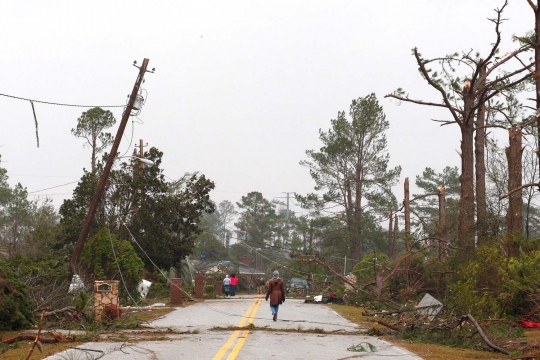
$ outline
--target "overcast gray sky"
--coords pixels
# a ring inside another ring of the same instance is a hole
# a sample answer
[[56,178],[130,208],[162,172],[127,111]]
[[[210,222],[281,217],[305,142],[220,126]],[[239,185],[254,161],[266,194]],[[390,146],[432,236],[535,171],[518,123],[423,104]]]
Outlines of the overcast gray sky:
[[[138,72],[130,63],[148,58],[156,73],[146,75],[147,103],[140,116],[144,124],[127,125],[120,151],[128,151],[129,139],[141,139],[164,152],[163,167],[168,177],[177,178],[186,172],[201,171],[217,184],[211,199],[237,201],[249,191],[259,191],[269,199],[291,192],[304,193],[312,191],[313,183],[307,170],[298,164],[305,156],[305,149],[319,149],[318,129],[327,129],[339,110],[348,110],[351,100],[375,92],[384,108],[391,127],[387,134],[392,166],[402,165],[402,177],[414,178],[427,166],[440,170],[446,165],[459,166],[459,132],[456,126],[441,127],[429,119],[448,117],[445,111],[408,104],[398,104],[382,97],[399,87],[406,89],[412,97],[439,101],[437,95],[419,75],[411,50],[416,45],[425,57],[441,56],[456,51],[473,49],[486,53],[494,37],[493,24],[486,20],[503,1],[484,0],[258,1],[129,1],[16,1],[3,3],[0,15],[1,70],[0,93],[53,102],[98,105],[124,104]],[[37,149],[32,109],[29,102],[0,97],[0,151],[12,185],[21,182],[31,192],[78,180],[84,167],[90,168],[90,151],[70,133],[84,109],[35,104],[39,127],[40,145]],[[502,26],[503,52],[512,49],[511,36],[533,30],[534,16],[526,0],[511,0],[504,17],[510,19]],[[75,184],[32,194],[52,197],[57,207],[70,196]],[[122,109],[112,109],[119,124]],[[402,185],[395,188],[398,199],[402,198]]]

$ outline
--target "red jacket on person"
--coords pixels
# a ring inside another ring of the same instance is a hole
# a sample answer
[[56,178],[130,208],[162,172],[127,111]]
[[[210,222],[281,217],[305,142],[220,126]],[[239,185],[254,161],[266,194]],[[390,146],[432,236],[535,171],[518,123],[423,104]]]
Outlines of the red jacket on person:
[[230,279],[231,285],[232,285],[236,286],[238,281],[238,278],[236,277],[231,277]]

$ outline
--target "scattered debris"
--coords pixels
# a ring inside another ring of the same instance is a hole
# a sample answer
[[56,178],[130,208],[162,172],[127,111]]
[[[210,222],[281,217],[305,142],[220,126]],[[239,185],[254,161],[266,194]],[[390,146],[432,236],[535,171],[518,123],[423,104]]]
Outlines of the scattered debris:
[[432,296],[430,294],[426,293],[422,299],[416,307],[418,309],[423,309],[418,312],[427,317],[431,322],[435,317],[440,311],[443,306],[443,304]]
[[138,285],[137,289],[142,299],[145,299],[149,291],[150,287],[152,284],[152,282],[148,281],[143,279]]
[[[366,342],[363,342],[356,345],[352,345],[352,346],[347,348],[348,351],[359,352],[374,352],[376,351],[376,347],[370,343]],[[366,347],[363,346],[366,345]]]
[[318,295],[313,297],[313,299],[307,298],[306,297],[305,303],[320,303],[324,304],[328,303],[343,304],[346,302],[342,299],[336,297],[335,294],[331,293],[328,295]]

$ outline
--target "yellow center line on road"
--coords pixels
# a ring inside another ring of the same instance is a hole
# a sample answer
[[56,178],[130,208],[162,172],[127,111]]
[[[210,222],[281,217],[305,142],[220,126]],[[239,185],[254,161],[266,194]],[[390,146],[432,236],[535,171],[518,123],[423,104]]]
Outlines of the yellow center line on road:
[[[234,360],[243,346],[245,341],[247,337],[250,332],[249,330],[245,330],[242,334],[235,347],[234,347],[229,355],[226,360]],[[249,320],[248,324],[252,324],[255,316],[262,301],[262,298],[260,298],[257,304],[252,313],[250,320]]]
[[[252,322],[258,308],[261,302],[261,297],[257,297],[252,303],[240,321],[237,327],[243,327],[244,323],[250,316],[252,314],[250,321]],[[213,360],[220,360],[227,351],[232,344],[236,339],[240,333],[240,330],[235,330],[227,341],[212,359]]]

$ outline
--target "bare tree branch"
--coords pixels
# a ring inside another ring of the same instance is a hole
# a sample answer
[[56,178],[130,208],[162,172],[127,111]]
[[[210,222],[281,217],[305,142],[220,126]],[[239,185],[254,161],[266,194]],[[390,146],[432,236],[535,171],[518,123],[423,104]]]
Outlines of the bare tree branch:
[[499,200],[502,200],[508,197],[514,193],[528,187],[538,186],[540,189],[540,183],[528,183],[530,184],[526,184],[522,185],[519,187],[512,190],[506,194],[500,197]]
[[[505,2],[500,9],[495,9],[497,15],[497,19],[489,19],[495,23],[495,30],[497,38],[495,42],[492,47],[490,54],[477,66],[474,74],[471,80],[472,85],[474,85],[479,74],[480,69],[485,65],[490,62],[496,53],[501,41],[501,35],[499,27],[502,21],[501,18],[501,14],[506,6],[507,6],[509,1],[505,0]],[[478,79],[478,83],[482,83],[484,79]],[[494,67],[498,67],[495,64]]]
[[[449,107],[445,104],[441,104],[429,102],[427,102],[420,100],[414,100],[407,97],[403,97],[393,94],[389,94],[384,96],[386,98],[394,98],[402,101],[409,102],[422,105],[432,106],[439,107],[447,108]],[[461,110],[455,109],[455,111],[459,111]]]
[[452,106],[445,91],[437,84],[434,81],[429,75],[426,69],[422,59],[421,59],[416,47],[412,50],[414,51],[414,55],[420,68],[420,70],[426,80],[429,84],[440,92],[444,102],[446,106],[450,111],[456,122],[461,125],[462,121],[458,116],[455,109]]

